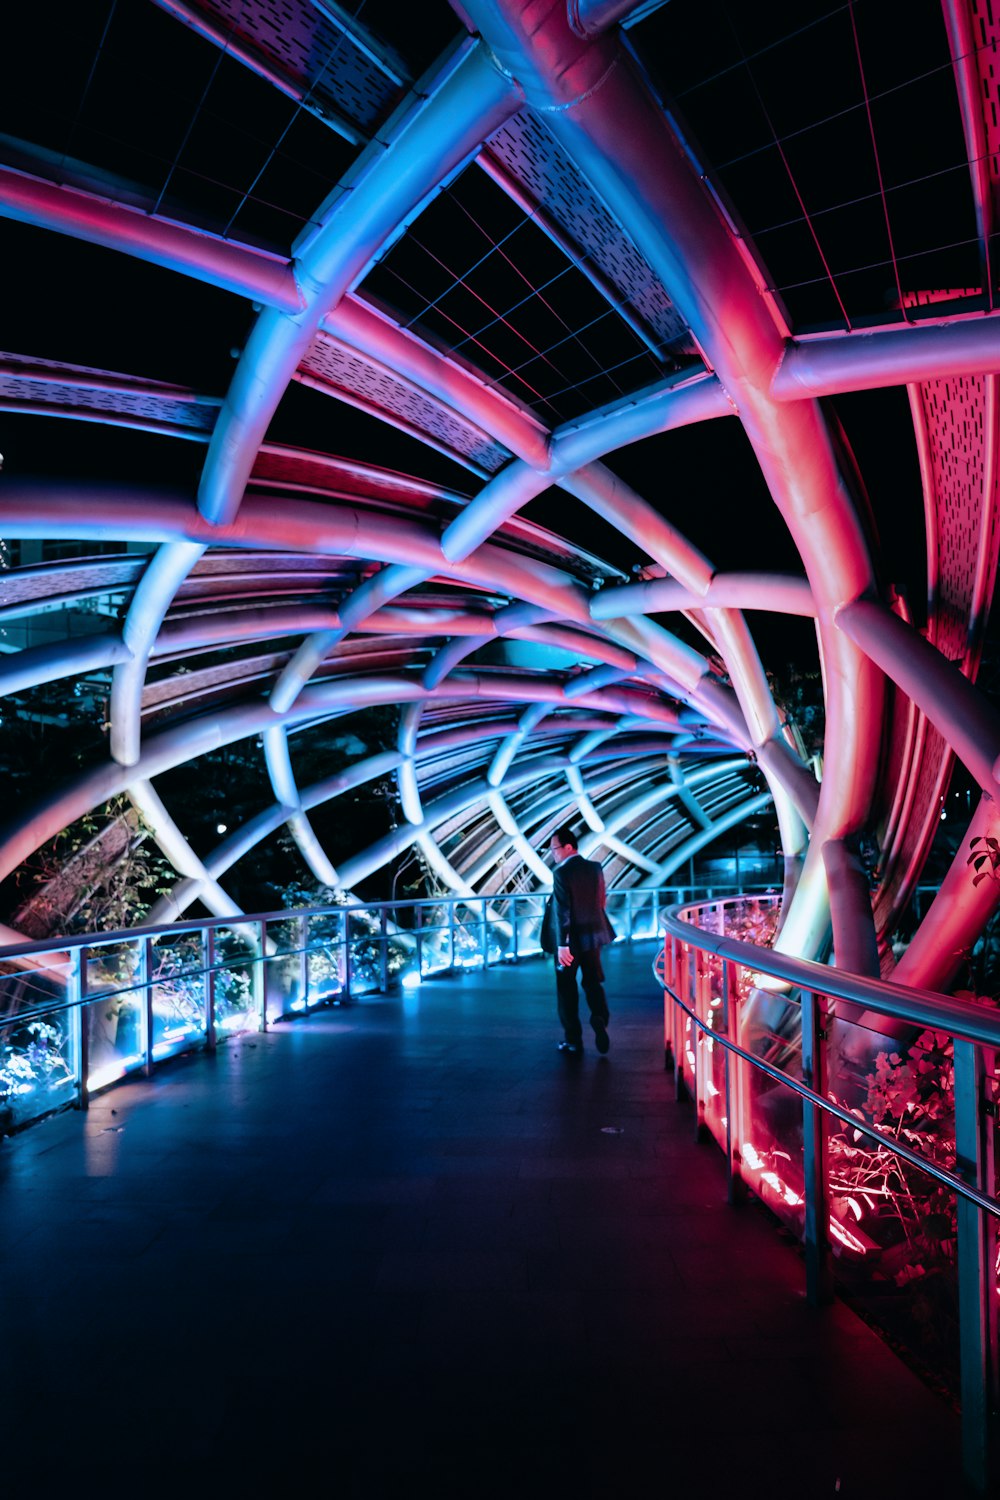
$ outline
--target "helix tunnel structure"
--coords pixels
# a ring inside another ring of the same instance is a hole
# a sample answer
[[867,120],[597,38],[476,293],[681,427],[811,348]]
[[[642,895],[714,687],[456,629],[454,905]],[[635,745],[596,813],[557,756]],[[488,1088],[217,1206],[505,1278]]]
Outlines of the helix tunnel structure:
[[[0,873],[12,881],[45,843],[117,798],[128,798],[173,871],[149,918],[240,912],[230,875],[274,838],[291,839],[305,880],[350,893],[416,852],[439,890],[478,896],[545,887],[552,877],[537,853],[570,817],[616,889],[661,885],[724,832],[774,808],[785,872],[779,950],[841,967],[943,989],[997,907],[1000,886],[966,870],[968,839],[995,837],[1000,715],[976,684],[996,577],[1000,314],[994,305],[998,135],[995,60],[999,23],[982,0],[922,0],[908,11],[907,36],[876,3],[715,6],[470,0],[421,6],[408,21],[386,0],[351,11],[329,0],[90,0],[18,17],[18,64],[3,106],[0,205],[12,277],[0,371],[1,672],[5,727],[44,717],[52,688],[62,688],[60,764],[18,786],[5,811]],[[193,835],[176,775],[237,744],[255,759],[266,796],[214,842]],[[902,958],[891,944],[931,847],[956,756],[980,795],[963,848]],[[391,824],[332,848],[338,799],[388,787]],[[790,660],[822,686],[823,756],[803,740],[780,677]],[[7,941],[25,934],[9,901]]]

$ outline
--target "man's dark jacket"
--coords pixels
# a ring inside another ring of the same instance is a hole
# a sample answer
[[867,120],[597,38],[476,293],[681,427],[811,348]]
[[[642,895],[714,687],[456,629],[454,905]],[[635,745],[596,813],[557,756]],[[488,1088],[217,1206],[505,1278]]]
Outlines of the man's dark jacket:
[[606,890],[602,866],[599,862],[588,860],[577,854],[570,857],[557,866],[554,872],[551,908],[547,910],[545,923],[552,946],[544,943],[545,951],[553,951],[558,947],[569,947],[574,956],[597,949],[613,941],[615,934],[606,913]]

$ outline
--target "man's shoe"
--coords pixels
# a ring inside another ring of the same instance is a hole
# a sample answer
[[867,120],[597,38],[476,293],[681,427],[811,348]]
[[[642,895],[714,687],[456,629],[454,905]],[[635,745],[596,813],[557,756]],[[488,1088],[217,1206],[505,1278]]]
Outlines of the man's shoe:
[[567,1054],[578,1055],[582,1054],[583,1049],[581,1044],[574,1044],[567,1041],[564,1041],[558,1044],[558,1050],[563,1053]]
[[603,1025],[595,1026],[595,1042],[596,1048],[599,1054],[604,1055],[608,1053],[610,1046],[610,1040],[606,1029]]

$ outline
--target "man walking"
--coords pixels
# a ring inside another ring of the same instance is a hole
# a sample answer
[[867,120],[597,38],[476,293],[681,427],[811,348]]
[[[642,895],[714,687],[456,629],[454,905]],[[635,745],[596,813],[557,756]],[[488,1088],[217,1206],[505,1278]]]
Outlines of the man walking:
[[607,1029],[609,1014],[605,993],[601,949],[615,937],[606,913],[606,887],[601,863],[579,856],[576,837],[569,825],[561,825],[553,834],[549,845],[555,864],[552,904],[553,945],[556,951],[556,980],[558,1013],[565,1037],[558,1050],[573,1055],[582,1054],[583,1044],[576,971],[580,972],[598,1052],[606,1055],[610,1045]]

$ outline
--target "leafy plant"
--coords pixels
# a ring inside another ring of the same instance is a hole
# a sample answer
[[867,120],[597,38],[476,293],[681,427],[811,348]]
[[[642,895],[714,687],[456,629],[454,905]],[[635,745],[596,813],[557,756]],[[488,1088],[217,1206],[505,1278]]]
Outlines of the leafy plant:
[[970,848],[973,852],[968,856],[967,864],[973,866],[976,872],[973,878],[973,886],[977,886],[985,879],[1000,880],[1000,841],[991,836],[978,835],[970,840]]
[[0,1123],[9,1124],[16,1122],[19,1104],[40,1091],[52,1092],[73,1082],[73,1074],[65,1056],[66,1035],[60,1028],[42,1021],[33,1021],[21,1029],[21,1037],[28,1039],[20,1046],[6,1040],[0,1048]]

